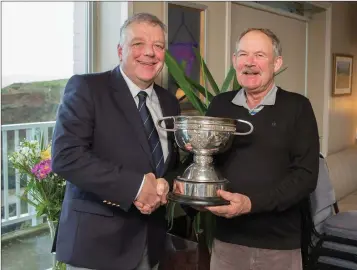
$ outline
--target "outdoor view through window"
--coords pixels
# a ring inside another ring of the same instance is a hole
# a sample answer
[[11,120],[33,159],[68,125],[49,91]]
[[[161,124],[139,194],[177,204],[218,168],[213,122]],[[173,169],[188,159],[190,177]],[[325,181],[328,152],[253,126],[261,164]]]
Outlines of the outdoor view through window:
[[61,93],[68,79],[73,73],[73,43],[74,21],[74,4],[70,2],[4,2],[2,13],[2,125],[7,124],[38,122],[55,120],[56,110],[60,100]]
[[[1,231],[2,241],[2,267],[9,270],[24,269],[49,269],[53,263],[50,249],[52,242],[48,229],[48,218],[37,206],[29,204],[26,198],[36,202],[40,201],[23,191],[29,186],[30,179],[37,179],[30,175],[22,174],[14,168],[15,161],[11,157],[14,151],[19,151],[21,144],[25,139],[29,141],[37,139],[39,134],[43,135],[45,146],[50,145],[57,112],[66,83],[72,75],[86,72],[87,49],[87,20],[88,2],[2,2],[1,16],[2,30],[2,37],[1,102]],[[47,228],[39,232],[33,235],[33,231],[41,226]],[[18,236],[31,229],[32,236]],[[26,194],[25,198],[21,198],[22,194]]]

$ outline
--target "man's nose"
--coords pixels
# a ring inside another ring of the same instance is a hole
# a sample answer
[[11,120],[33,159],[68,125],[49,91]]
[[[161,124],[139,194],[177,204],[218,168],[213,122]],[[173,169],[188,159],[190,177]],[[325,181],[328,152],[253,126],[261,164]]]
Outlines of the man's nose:
[[149,56],[154,56],[155,52],[154,51],[153,46],[149,45],[146,45],[144,49],[144,55]]
[[245,63],[246,66],[251,67],[249,66],[254,66],[255,64],[255,60],[254,56],[251,55],[247,57]]

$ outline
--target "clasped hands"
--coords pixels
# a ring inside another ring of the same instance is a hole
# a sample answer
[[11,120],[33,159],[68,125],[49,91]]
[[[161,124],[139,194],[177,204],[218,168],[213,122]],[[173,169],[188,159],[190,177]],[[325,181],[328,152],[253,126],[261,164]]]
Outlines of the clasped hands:
[[[227,218],[233,218],[233,217],[248,213],[251,211],[251,202],[249,198],[245,195],[237,193],[233,193],[226,191],[222,190],[218,190],[216,194],[229,202],[229,205],[216,206],[196,207],[192,207],[199,211],[209,211],[218,216],[221,216]],[[174,182],[173,191],[175,193],[183,194],[183,187],[182,183],[178,182]]]
[[144,182],[141,190],[137,198],[134,202],[134,204],[137,208],[142,214],[150,214],[156,210],[159,206],[167,203],[167,195],[169,191],[169,184],[164,178],[160,178],[156,179],[155,175],[152,173],[147,173],[144,178]]

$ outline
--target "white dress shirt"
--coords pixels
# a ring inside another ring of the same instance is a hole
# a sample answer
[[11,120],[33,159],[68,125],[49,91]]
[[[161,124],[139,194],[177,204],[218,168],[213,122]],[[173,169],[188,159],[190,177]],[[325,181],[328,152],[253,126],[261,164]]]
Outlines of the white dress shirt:
[[[149,110],[154,122],[156,129],[158,133],[163,153],[164,157],[164,162],[166,161],[168,154],[168,147],[167,132],[157,127],[157,120],[163,117],[162,110],[159,101],[158,97],[154,89],[152,84],[146,89],[141,89],[126,76],[121,67],[120,66],[120,71],[124,79],[125,80],[137,106],[138,106],[139,102],[138,93],[141,91],[145,91],[148,95],[146,99],[146,104]],[[136,199],[142,188],[143,181],[138,191]],[[165,127],[164,123],[161,125]]]

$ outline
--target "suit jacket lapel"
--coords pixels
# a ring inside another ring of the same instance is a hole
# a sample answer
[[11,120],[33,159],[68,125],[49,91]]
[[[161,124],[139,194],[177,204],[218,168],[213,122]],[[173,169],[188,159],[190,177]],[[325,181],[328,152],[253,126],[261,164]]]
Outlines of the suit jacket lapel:
[[151,162],[152,166],[154,166],[154,162],[153,162],[149,144],[146,136],[144,127],[138,110],[136,104],[130,91],[125,81],[120,72],[119,66],[112,71],[111,76],[111,85],[115,90],[114,97],[119,105],[120,109],[128,121],[128,125],[132,127],[134,132],[138,137],[138,141]]

